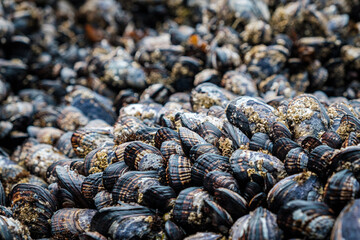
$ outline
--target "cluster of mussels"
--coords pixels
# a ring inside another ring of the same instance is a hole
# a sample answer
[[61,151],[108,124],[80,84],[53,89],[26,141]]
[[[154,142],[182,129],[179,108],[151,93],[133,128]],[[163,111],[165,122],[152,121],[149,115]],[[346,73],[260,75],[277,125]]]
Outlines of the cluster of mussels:
[[360,70],[360,0],[354,0],[140,0],[28,0],[2,0],[0,7],[0,239],[69,239],[92,240],[121,239],[311,239],[359,239],[360,233],[360,144]]

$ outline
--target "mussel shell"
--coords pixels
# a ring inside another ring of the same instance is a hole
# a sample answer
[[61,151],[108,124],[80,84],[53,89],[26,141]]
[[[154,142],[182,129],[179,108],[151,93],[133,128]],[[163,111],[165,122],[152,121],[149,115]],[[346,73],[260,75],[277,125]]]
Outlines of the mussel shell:
[[249,144],[249,149],[255,151],[257,151],[262,150],[267,151],[270,153],[272,153],[273,149],[273,142],[270,140],[268,135],[264,133],[258,132],[253,135]]
[[223,171],[225,172],[230,170],[230,166],[228,158],[223,156],[211,153],[206,153],[197,158],[194,164],[191,169],[191,176],[192,182],[193,184],[202,186],[203,184],[204,179],[207,173],[211,171]]
[[83,207],[87,207],[91,206],[91,204],[88,200],[84,198],[81,191],[81,187],[85,177],[81,175],[76,172],[61,166],[56,166],[55,170],[57,178],[57,182],[61,188],[63,188],[66,190],[71,194],[75,201],[78,206]]
[[81,186],[81,192],[83,197],[89,201],[92,201],[96,194],[101,191],[104,190],[103,181],[102,176],[103,178],[103,173],[101,172],[99,173],[97,173],[91,174],[84,179]]
[[359,219],[360,213],[360,201],[359,199],[351,201],[342,211],[336,220],[331,233],[331,239],[333,240],[348,239],[353,240],[357,239],[360,233],[360,223]]
[[68,106],[61,110],[61,111],[57,119],[57,124],[62,130],[67,131],[74,131],[81,127],[85,126],[89,121],[89,119],[77,108],[70,106]]
[[290,125],[290,129],[294,134],[295,139],[309,135],[318,136],[319,133],[326,131],[330,128],[330,119],[325,108],[315,96],[307,94],[303,94],[296,97],[289,103],[287,111],[287,120]]
[[335,150],[330,147],[326,145],[321,145],[317,147],[311,152],[310,153],[308,163],[308,170],[309,170],[315,173],[322,179],[327,179],[327,177],[331,172],[331,160]]
[[144,204],[153,209],[158,209],[164,211],[168,210],[170,206],[171,201],[175,199],[177,195],[176,194],[174,190],[169,186],[162,186],[154,185],[156,186],[151,186],[147,188],[146,189],[143,193],[142,196],[142,200]]
[[67,208],[63,208],[54,213],[51,219],[51,230],[53,237],[58,238],[66,238],[73,239],[79,237],[79,235],[90,230],[90,224],[93,217],[97,211],[96,210],[88,209]]
[[337,149],[339,149],[341,147],[342,141],[341,137],[335,131],[329,130],[327,131],[321,135],[321,141],[322,143],[327,145],[332,148]]
[[182,240],[184,237],[185,233],[183,229],[182,229],[173,222],[171,220],[167,220],[165,224],[164,229],[166,235],[169,239],[178,240]]
[[181,156],[174,154],[169,158],[167,167],[166,171],[167,179],[169,183],[170,186],[177,192],[183,189],[184,189],[190,185],[192,178],[191,169],[192,165],[190,160],[187,157]]
[[229,234],[230,238],[235,239],[282,239],[282,232],[276,223],[276,215],[266,209],[259,207],[254,211],[249,213],[249,214],[242,217],[237,220],[232,227]]
[[74,132],[71,138],[72,145],[75,152],[78,157],[84,157],[91,151],[100,147],[111,146],[113,145],[113,136],[110,130],[96,129],[79,129]]
[[185,154],[182,149],[181,144],[175,141],[167,141],[163,142],[160,149],[161,153],[166,160],[168,160],[171,156],[175,154],[176,155],[185,156]]
[[108,99],[88,89],[82,87],[74,91],[69,94],[68,97],[71,98],[71,103],[70,101],[71,106],[75,107],[82,111],[86,117],[87,117],[91,120],[96,119],[101,119],[112,125],[114,124],[116,119],[116,115],[111,108],[111,104],[112,102]]
[[186,230],[188,229],[190,230],[196,228],[197,232],[204,227],[205,219],[203,215],[202,209],[204,205],[204,200],[210,198],[209,194],[201,188],[197,187],[191,187],[181,191],[175,201],[175,204],[173,210],[173,218],[175,222],[176,222]]
[[[154,213],[149,209],[145,207],[141,206],[123,206],[119,207],[110,207],[104,208],[98,211],[94,216],[91,221],[90,230],[97,231],[103,235],[109,237],[115,233],[122,221],[132,217],[141,217],[142,220],[144,216],[145,217],[153,217]],[[135,239],[136,236],[132,236],[131,235],[133,231],[135,234],[139,231],[143,231],[147,230],[142,227],[138,230],[128,231],[124,231],[125,236],[120,237],[119,235],[117,239],[129,239],[132,237]],[[129,227],[134,228],[141,227],[141,226],[135,224],[131,225],[130,223]],[[148,231],[150,230],[148,223],[145,227],[149,228]],[[124,226],[125,228],[127,224]]]
[[180,127],[178,131],[179,131],[179,135],[181,142],[182,148],[185,154],[188,155],[190,151],[190,149],[196,145],[201,144],[206,144],[207,142],[200,136],[196,133],[186,128],[182,127]]
[[[134,141],[127,144],[124,150],[123,154],[125,163],[132,169],[142,171],[153,170],[157,170],[165,167],[164,159],[160,151],[156,148],[152,146],[142,142],[138,141]],[[119,155],[116,156],[119,157]]]
[[129,171],[120,177],[115,184],[112,190],[112,197],[115,204],[118,200],[128,203],[136,203],[141,200],[139,196],[140,191],[145,191],[147,187],[149,187],[152,185],[160,185],[159,178],[158,174],[154,171]]
[[86,176],[93,173],[96,173],[104,171],[107,167],[113,163],[117,162],[117,157],[116,157],[114,148],[111,146],[107,147],[102,147],[95,149],[88,153],[84,159],[84,172]]
[[247,202],[242,196],[235,192],[229,189],[223,188],[218,188],[214,190],[214,195],[216,200],[223,208],[227,210],[234,220],[236,220],[244,215],[248,213],[248,204]]
[[199,144],[194,146],[190,149],[189,156],[191,161],[194,162],[202,155],[206,153],[211,153],[219,155],[221,155],[220,150],[219,152],[218,148],[213,145],[209,143],[204,143],[206,144]]
[[285,171],[283,163],[275,157],[261,152],[257,152],[249,150],[245,150],[237,149],[233,154],[230,159],[231,170],[233,171],[233,175],[237,180],[240,185],[244,186],[247,182],[251,180],[255,181],[262,186],[266,185],[265,184],[264,179],[265,179],[266,173],[270,173],[274,179],[279,180],[284,176]]
[[69,132],[64,133],[58,140],[55,146],[56,148],[66,156],[70,158],[75,158],[76,156],[76,155],[72,146],[71,139],[73,132],[69,131]]
[[204,211],[205,215],[209,218],[211,222],[211,226],[215,227],[216,229],[224,234],[228,233],[229,229],[232,225],[233,224],[233,220],[229,213],[227,211],[214,201],[209,199],[205,199],[204,202]]
[[352,200],[358,197],[360,193],[360,184],[356,179],[351,171],[345,169],[338,172],[329,178],[327,183],[324,189],[324,201],[335,213],[339,213],[343,208],[346,205]]
[[333,213],[326,204],[319,202],[308,201],[300,200],[293,200],[282,206],[279,211],[277,215],[277,223],[284,232],[288,237],[307,237],[311,239],[322,239],[326,238],[329,234],[332,228],[335,221]]
[[161,128],[156,132],[154,140],[155,142],[155,147],[159,149],[160,149],[164,141],[173,141],[181,143],[177,132],[169,128],[165,127],[164,127],[162,128]]
[[276,140],[275,140],[273,148],[273,154],[281,160],[284,161],[286,157],[286,156],[290,150],[295,148],[300,147],[297,143],[292,140],[288,138],[280,138]]
[[17,220],[10,217],[4,216],[0,216],[0,238],[6,240],[17,239],[15,240],[26,239],[31,239],[29,231],[27,227],[26,227]]
[[203,183],[204,189],[208,191],[209,193],[213,194],[216,189],[219,188],[225,188],[233,191],[237,193],[241,193],[240,192],[239,186],[236,180],[230,173],[217,170],[216,170],[208,172],[205,176]]
[[322,185],[316,175],[310,172],[302,172],[304,173],[295,174],[285,178],[277,183],[269,192],[267,197],[268,209],[275,213],[279,210],[281,206],[292,200],[303,200],[316,201],[320,198],[320,193],[322,190]]
[[51,232],[50,229],[50,225],[49,221],[53,213],[56,211],[57,205],[55,197],[46,189],[42,187],[32,184],[20,183],[15,186],[12,190],[9,197],[11,200],[11,207],[13,211],[14,217],[20,221],[28,226],[32,237],[37,238],[45,237],[49,237]]
[[288,128],[289,127],[285,126],[282,122],[274,122],[271,126],[269,131],[269,135],[272,140],[275,141],[276,139],[283,138],[287,138],[291,139],[292,138],[292,134]]
[[285,160],[284,161],[284,166],[286,170],[286,172],[290,175],[302,172],[308,168],[308,164],[309,158],[308,154],[303,148],[299,147],[290,150],[286,156]]
[[126,162],[120,161],[122,162],[117,162],[109,165],[103,172],[102,179],[104,187],[106,190],[111,191],[118,178],[120,177],[130,170],[128,166],[124,163]]

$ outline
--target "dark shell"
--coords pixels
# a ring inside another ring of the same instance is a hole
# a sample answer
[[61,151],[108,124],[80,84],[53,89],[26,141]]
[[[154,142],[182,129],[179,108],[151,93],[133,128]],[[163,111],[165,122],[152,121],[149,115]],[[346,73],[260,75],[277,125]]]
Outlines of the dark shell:
[[163,142],[160,149],[161,153],[166,160],[168,160],[172,155],[177,154],[175,155],[185,156],[185,153],[183,152],[181,144],[175,141],[167,141]]
[[223,188],[231,190],[237,193],[241,193],[240,192],[239,186],[236,180],[230,173],[217,170],[216,170],[208,172],[205,176],[203,183],[204,189],[208,191],[212,195],[216,189],[219,188]]
[[282,239],[282,232],[276,223],[276,215],[272,213],[266,209],[259,207],[254,211],[238,219],[234,224],[230,230],[229,236],[233,239],[254,239],[258,240],[263,239]]
[[204,202],[204,212],[207,218],[209,218],[211,226],[216,228],[218,231],[223,233],[224,234],[228,233],[229,229],[232,225],[233,224],[233,220],[229,213],[227,211],[214,201],[209,199],[205,199]]
[[[141,239],[142,237],[146,239],[148,234],[152,229],[150,223],[155,217],[153,212],[149,209],[145,207],[139,206],[123,206],[119,207],[112,207],[104,208],[98,211],[94,216],[91,221],[90,229],[93,231],[97,231],[101,234],[108,237],[112,237],[114,239]],[[148,222],[145,221],[145,218],[148,218]]]
[[259,185],[264,186],[266,182],[267,174],[269,173],[275,181],[280,179],[284,176],[285,172],[284,165],[280,160],[275,157],[261,152],[257,152],[248,150],[241,150],[239,149],[234,152],[230,159],[231,169],[233,171],[233,175],[241,186],[244,187],[245,184],[251,180],[257,182]]
[[160,185],[159,178],[158,174],[153,171],[146,171],[142,172],[138,171],[129,171],[120,177],[115,184],[112,190],[112,197],[115,204],[118,200],[128,203],[132,202],[135,203],[142,200],[139,198],[139,194],[144,191],[149,187],[153,185]]
[[236,220],[244,215],[248,213],[248,204],[246,200],[241,196],[237,193],[231,190],[224,188],[218,188],[214,190],[215,200],[225,209],[227,210],[234,220]]
[[331,165],[330,167],[332,171],[336,172],[345,168],[349,168],[353,170],[357,178],[357,176],[358,166],[360,158],[360,147],[358,146],[351,146],[344,149],[341,149],[333,154],[331,158]]
[[322,179],[327,179],[327,176],[331,173],[330,169],[331,161],[332,156],[335,150],[330,147],[326,145],[321,145],[317,147],[310,153],[308,163],[308,170],[309,170],[315,173]]
[[288,128],[283,123],[279,122],[274,122],[271,126],[269,130],[269,134],[270,138],[274,141],[281,138],[287,138],[291,139],[292,138],[292,134]]
[[303,173],[295,174],[285,178],[277,183],[269,192],[267,198],[268,207],[272,212],[277,213],[280,207],[292,200],[302,200],[315,201],[319,199],[322,190],[322,186],[320,182],[318,177],[314,174],[310,172],[305,172]]
[[167,220],[169,221],[166,221],[164,229],[166,235],[169,239],[178,240],[182,240],[184,238],[185,234],[185,232],[178,226],[173,222],[171,220]]
[[141,141],[153,146],[155,145],[155,141],[154,139],[156,134],[159,129],[160,128],[154,127],[145,127],[143,128],[139,128],[135,133],[135,139],[133,140],[140,141]]
[[35,238],[50,237],[50,225],[49,221],[51,217],[56,210],[57,206],[55,198],[47,189],[34,185],[30,184],[20,183],[15,186],[12,190],[9,197],[11,200],[11,207],[15,218],[17,219],[28,227],[32,237]]
[[76,155],[72,146],[71,138],[73,134],[74,133],[70,131],[63,134],[58,140],[55,146],[56,148],[66,156],[70,158],[75,158],[76,156]]
[[103,172],[102,179],[104,187],[106,190],[111,191],[118,178],[120,177],[130,170],[128,166],[123,161],[121,162],[117,162],[109,165]]
[[67,96],[65,97],[69,98],[71,106],[78,108],[87,117],[91,120],[96,119],[101,119],[111,125],[115,123],[116,118],[116,114],[112,111],[112,101],[94,92],[89,89],[82,87],[78,87],[80,88],[76,89]]
[[330,126],[330,119],[325,108],[315,96],[306,94],[303,94],[296,97],[291,101],[289,103],[287,110],[287,120],[289,124],[290,128],[294,135],[295,140],[301,137],[312,135],[313,136],[318,136],[320,133],[328,130]]
[[112,194],[110,192],[106,191],[101,191],[96,194],[93,200],[94,200],[94,203],[97,210],[99,210],[103,208],[112,206],[113,205],[113,201]]
[[87,207],[91,206],[91,205],[88,200],[84,198],[81,192],[81,187],[85,177],[81,175],[74,171],[72,171],[61,166],[56,166],[55,170],[57,178],[57,182],[61,188],[62,188],[66,190],[71,194],[74,199],[76,204],[81,207]]
[[197,232],[204,227],[205,219],[203,215],[204,200],[210,198],[209,194],[201,188],[195,187],[191,187],[181,191],[175,201],[175,204],[173,210],[173,217],[174,221],[178,223],[178,224],[186,229],[190,228],[191,229],[196,228]]
[[103,174],[102,172],[100,173],[95,173],[88,176],[83,180],[81,187],[81,192],[84,198],[91,202],[97,193],[103,190],[104,190],[103,181],[102,176],[103,178]]
[[353,240],[357,239],[360,233],[360,223],[359,219],[360,213],[360,201],[359,199],[351,202],[343,209],[338,217],[335,222],[331,235],[331,239],[336,240],[345,239],[349,239]]
[[203,184],[204,179],[207,173],[211,171],[225,171],[223,172],[229,171],[230,167],[229,161],[228,158],[223,156],[210,153],[206,153],[197,158],[194,164],[191,169],[191,175],[192,183],[196,185],[202,186]]
[[308,154],[303,148],[299,147],[290,150],[286,156],[285,160],[284,161],[284,165],[285,169],[289,176],[290,175],[302,172],[308,168],[309,155]]
[[216,143],[223,134],[215,125],[209,122],[202,122],[195,131],[197,133],[207,142],[213,145],[216,145]]
[[337,149],[339,149],[341,147],[342,141],[341,137],[335,131],[329,130],[322,134],[321,137],[321,141],[322,143],[327,145],[332,148]]
[[180,142],[179,136],[177,132],[169,128],[165,127],[164,127],[162,128],[161,128],[156,132],[154,140],[155,142],[155,147],[159,149],[160,149],[164,141],[171,141]]
[[169,210],[172,200],[175,200],[176,196],[177,196],[175,192],[171,187],[167,186],[162,186],[154,185],[156,186],[151,186],[147,188],[146,189],[143,193],[142,196],[142,200],[146,206],[147,206],[153,209],[159,209],[164,211]]
[[309,152],[310,152],[315,148],[323,144],[322,143],[320,140],[313,136],[308,136],[304,138],[301,143],[301,147],[305,150]]
[[281,160],[284,161],[288,152],[292,149],[300,147],[297,143],[292,140],[288,138],[280,138],[276,140],[275,141],[273,147],[273,154]]
[[220,150],[219,152],[218,148],[213,145],[209,143],[205,143],[207,144],[199,144],[194,146],[190,149],[189,156],[191,161],[194,162],[202,155],[206,153],[211,153],[219,155],[221,155]]
[[182,147],[185,154],[188,155],[191,148],[199,144],[206,144],[207,142],[201,137],[196,133],[186,128],[182,127],[180,127],[178,133],[179,131],[179,135],[181,142]]
[[336,173],[328,179],[328,181],[324,189],[324,201],[335,213],[339,213],[343,208],[346,205],[352,200],[358,197],[360,193],[360,184],[356,179],[351,171],[345,169]]
[[6,196],[6,194],[3,187],[2,183],[0,181],[0,204],[1,206],[5,206]]
[[223,130],[225,134],[232,142],[233,148],[236,149],[240,148],[240,147],[249,145],[250,141],[250,139],[238,128],[228,122],[224,122],[223,126]]
[[293,200],[282,206],[279,211],[277,215],[277,223],[287,236],[292,237],[307,237],[310,239],[325,239],[329,234],[332,228],[335,221],[333,213],[326,204],[319,202],[308,201],[300,200]]
[[97,211],[95,210],[87,209],[67,208],[63,208],[54,213],[51,219],[51,230],[53,237],[58,238],[69,238],[71,239],[79,237],[79,235],[90,230],[90,224],[93,217]]
[[255,98],[250,97],[246,96],[242,96],[232,101],[227,105],[226,110],[227,120],[228,118],[229,122],[238,127],[242,131],[249,137],[249,127],[252,135],[257,132],[261,132],[265,133],[268,132],[270,127],[273,122],[275,122],[276,116],[274,115],[275,109],[269,105]]
[[169,184],[175,191],[179,191],[183,189],[184,189],[190,185],[192,178],[191,170],[192,165],[190,160],[187,157],[181,156],[174,154],[169,158],[166,173]]
[[249,149],[255,151],[264,150],[270,152],[268,153],[272,153],[273,149],[273,144],[269,137],[266,133],[265,133],[258,132],[253,135],[249,144]]

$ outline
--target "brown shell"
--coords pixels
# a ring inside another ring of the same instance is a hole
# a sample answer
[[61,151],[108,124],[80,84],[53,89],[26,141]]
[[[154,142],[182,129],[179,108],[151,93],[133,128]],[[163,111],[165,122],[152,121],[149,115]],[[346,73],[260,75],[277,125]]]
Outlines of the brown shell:
[[72,145],[75,152],[78,157],[84,157],[91,151],[100,147],[111,146],[113,145],[113,136],[110,130],[96,129],[79,129],[74,132],[71,138]]
[[107,147],[102,147],[95,149],[88,153],[84,159],[84,170],[85,176],[86,176],[93,173],[102,172],[106,169],[109,165],[118,161],[117,157],[116,157],[114,148],[111,146]]
[[88,209],[67,208],[63,208],[54,213],[51,219],[51,228],[52,236],[56,239],[62,239],[66,238],[73,239],[79,237],[79,235],[90,230],[90,224],[93,217],[97,211],[96,210]]
[[50,237],[50,223],[49,221],[52,215],[56,210],[57,206],[55,197],[45,188],[30,184],[21,183],[16,185],[12,190],[9,197],[11,201],[11,207],[15,218],[17,219],[27,226],[28,226],[32,237],[35,238]]
[[191,182],[191,169],[192,165],[189,159],[186,157],[174,154],[169,158],[167,167],[166,172],[167,179],[169,183],[169,184],[175,191],[179,191],[189,186]]
[[83,127],[87,124],[89,120],[78,108],[70,106],[68,106],[61,110],[59,117],[58,115],[57,123],[59,127],[65,131],[74,131],[81,127]]

